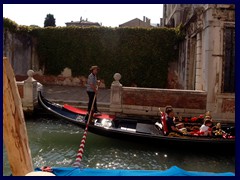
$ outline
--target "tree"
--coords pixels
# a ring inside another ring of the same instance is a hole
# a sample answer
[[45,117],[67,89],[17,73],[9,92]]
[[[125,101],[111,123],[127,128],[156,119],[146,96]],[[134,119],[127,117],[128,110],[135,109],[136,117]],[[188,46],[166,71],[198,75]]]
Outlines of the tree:
[[55,19],[53,15],[51,14],[47,14],[47,15],[44,22],[44,27],[52,26],[55,27],[56,26],[55,21]]

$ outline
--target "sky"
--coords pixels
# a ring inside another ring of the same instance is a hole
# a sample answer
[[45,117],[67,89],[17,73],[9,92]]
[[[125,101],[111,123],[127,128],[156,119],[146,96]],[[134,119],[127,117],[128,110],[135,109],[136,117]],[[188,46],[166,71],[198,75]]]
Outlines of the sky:
[[151,23],[158,24],[160,23],[160,19],[163,15],[163,4],[3,4],[3,17],[8,18],[14,21],[19,25],[37,25],[43,28],[45,19],[47,14],[53,14],[56,21],[56,26],[66,26],[65,22],[79,21],[81,16],[84,20],[88,19],[88,21],[102,23],[102,26],[113,27],[118,27],[119,25],[136,18],[143,20],[143,16],[145,16],[150,19],[151,19]]

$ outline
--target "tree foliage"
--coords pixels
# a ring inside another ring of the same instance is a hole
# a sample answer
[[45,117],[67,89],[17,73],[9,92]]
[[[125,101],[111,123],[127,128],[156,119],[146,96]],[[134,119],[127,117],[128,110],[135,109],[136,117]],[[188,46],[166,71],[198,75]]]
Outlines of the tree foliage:
[[49,27],[50,26],[55,27],[56,26],[55,21],[54,15],[50,14],[47,14],[47,15],[44,22],[44,27]]

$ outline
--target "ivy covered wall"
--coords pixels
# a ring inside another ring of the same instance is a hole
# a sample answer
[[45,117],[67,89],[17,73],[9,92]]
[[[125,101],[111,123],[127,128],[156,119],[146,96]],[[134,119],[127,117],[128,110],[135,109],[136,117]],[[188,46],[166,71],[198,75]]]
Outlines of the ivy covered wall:
[[8,30],[18,34],[28,34],[34,39],[34,43],[40,64],[40,68],[44,66],[45,74],[52,75],[58,75],[66,67],[72,69],[73,76],[77,76],[82,75],[87,76],[89,73],[89,67],[93,65],[98,65],[101,69],[99,73],[99,78],[104,79],[106,85],[110,88],[114,73],[119,72],[122,76],[121,83],[125,86],[137,85],[138,87],[165,88],[167,83],[168,63],[177,59],[178,54],[177,43],[181,36],[179,28],[174,29],[164,28],[153,28],[149,29],[143,28],[110,28],[102,27],[98,28],[62,27],[37,28],[23,27],[17,25],[9,20],[4,18],[4,30]]

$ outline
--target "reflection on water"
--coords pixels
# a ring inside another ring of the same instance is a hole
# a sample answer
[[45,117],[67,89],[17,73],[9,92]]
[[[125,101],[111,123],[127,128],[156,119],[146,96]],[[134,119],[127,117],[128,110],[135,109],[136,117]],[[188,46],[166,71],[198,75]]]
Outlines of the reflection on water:
[[[86,141],[83,158],[81,163],[83,167],[111,169],[134,169],[157,170],[164,170],[176,165],[181,168],[190,171],[222,172],[235,172],[235,155],[208,153],[206,148],[206,152],[199,153],[192,150],[187,151],[180,148],[182,147],[172,149],[164,147],[157,147],[116,139],[114,139],[93,134],[89,132]],[[43,166],[62,167],[72,166],[75,160],[76,156],[83,133],[83,130],[77,126],[69,123],[65,123],[63,120],[55,119],[40,118],[34,120],[30,119],[26,120],[30,146],[33,160],[34,168]],[[11,174],[5,150],[4,149],[3,158],[4,160],[3,175],[7,175]]]

